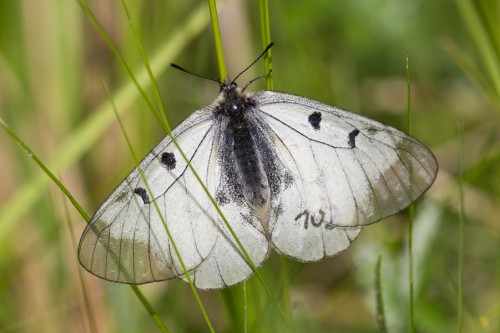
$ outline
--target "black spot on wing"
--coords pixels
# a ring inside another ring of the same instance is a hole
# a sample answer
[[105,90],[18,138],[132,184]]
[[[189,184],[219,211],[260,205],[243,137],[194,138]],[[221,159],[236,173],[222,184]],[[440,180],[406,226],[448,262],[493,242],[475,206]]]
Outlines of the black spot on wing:
[[320,125],[322,118],[321,113],[319,112],[313,112],[308,118],[309,123],[310,123],[314,130],[318,130],[320,129]]
[[161,162],[167,169],[168,170],[173,170],[176,166],[176,159],[174,153],[168,152],[166,152],[161,155]]
[[137,194],[142,200],[144,204],[150,204],[151,202],[151,201],[147,192],[144,188],[139,187],[134,190],[134,194]]
[[356,136],[361,132],[357,129],[354,129],[353,131],[348,134],[348,144],[350,148],[355,148],[356,146],[355,140]]

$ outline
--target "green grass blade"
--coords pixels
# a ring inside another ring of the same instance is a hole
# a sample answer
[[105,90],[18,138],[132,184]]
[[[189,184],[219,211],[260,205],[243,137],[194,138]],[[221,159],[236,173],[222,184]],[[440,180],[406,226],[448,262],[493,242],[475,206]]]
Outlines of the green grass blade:
[[[8,135],[12,137],[28,155],[29,157],[33,159],[38,166],[44,171],[45,175],[49,177],[70,201],[75,208],[77,210],[87,223],[90,219],[88,214],[84,210],[69,191],[49,169],[38,157],[24,141],[19,137],[15,131],[13,131],[0,117],[0,126],[2,126]],[[145,307],[148,311],[153,309],[152,305],[143,297],[139,297],[141,302]],[[142,294],[138,289],[137,291],[133,291],[137,294]],[[158,326],[163,333],[162,326]]]
[[[282,285],[281,301],[284,311],[284,317],[287,322],[291,320],[290,295],[290,288],[289,273],[287,265],[287,259],[283,257],[280,257],[281,272],[280,277]],[[259,0],[259,10],[261,33],[262,48],[265,49],[271,42],[271,40],[269,6],[269,0]],[[272,47],[264,56],[264,72],[269,74],[265,79],[267,90],[274,90],[272,67]]]
[[[138,47],[141,53],[142,59],[145,66],[159,106],[162,111],[164,123],[162,123],[167,134],[182,156],[213,204],[216,208],[232,234],[236,239],[236,235],[220,210],[217,204],[210,194],[205,185],[191,164],[189,159],[185,154],[179,145],[175,137],[172,136],[171,131],[166,112],[156,81],[151,69],[148,58],[139,35],[129,11],[126,2],[122,0],[122,5],[124,9],[129,23],[134,35]],[[174,249],[184,271],[184,273],[190,284],[196,299],[211,330],[213,329],[208,317],[194,286],[191,278],[184,264],[181,256],[167,226],[166,222],[155,201],[153,200],[158,214],[161,218],[166,232],[173,245]],[[148,189],[150,196],[154,198],[152,194],[146,179],[139,167],[139,161],[133,150],[130,142],[126,134],[115,107],[112,107],[119,121],[121,128],[133,157],[136,165],[139,169],[142,178]],[[119,62],[125,66],[127,73],[136,84],[137,81],[124,61]],[[157,110],[152,105],[152,103],[147,103],[151,110],[159,117]],[[254,268],[255,266],[250,257],[246,256]],[[115,55],[122,58],[117,51]],[[138,88],[141,92],[145,91],[139,87]],[[99,25],[98,21],[96,24]]]
[[489,37],[490,36],[486,31],[486,29],[474,3],[469,0],[455,0],[460,14],[476,44],[487,74],[490,78],[497,95],[500,95],[500,63],[498,54],[496,54],[493,42]]
[[[54,157],[47,163],[48,168],[62,172],[71,166],[98,141],[100,137],[115,119],[109,103],[105,102],[90,112],[91,116],[80,126],[72,131],[68,137],[61,140],[62,143]],[[0,242],[7,236],[8,232],[22,216],[30,212],[33,206],[42,196],[43,190],[49,183],[49,179],[41,173],[26,181],[0,208]],[[200,5],[181,28],[172,33],[172,37],[153,55],[151,63],[152,70],[156,73],[162,73],[179,53],[185,48],[188,42],[201,33],[208,23],[204,6]],[[136,101],[139,96],[138,92],[133,83],[128,81],[118,88],[113,96],[119,112],[130,110],[130,105]],[[147,87],[150,83],[147,73],[144,69],[137,73],[137,82],[143,87]]]
[[375,276],[376,310],[376,320],[379,332],[384,333],[388,333],[386,322],[386,319],[384,307],[382,287],[381,273],[382,257],[383,256],[379,255],[376,265],[375,270]]
[[[170,232],[164,216],[161,212],[142,169],[140,167],[140,162],[136,155],[125,129],[112,98],[110,100],[111,103],[119,124],[120,128],[125,139],[129,150],[138,169],[149,195],[152,199],[157,213],[161,218],[164,228],[171,243],[175,253],[183,270],[183,272],[187,279],[197,302],[211,332],[215,332],[200,298],[183,260],[176,244]],[[161,322],[161,327],[165,327],[152,307],[150,305],[146,306],[148,312],[156,323]],[[132,285],[132,286],[136,295],[139,291],[136,286]],[[142,297],[139,297],[143,305],[146,300]],[[109,92],[104,85],[104,88],[110,99]]]
[[[139,48],[150,82],[154,92],[158,107],[159,108],[151,108],[151,109],[157,118],[162,120],[162,123],[167,133],[171,132],[171,127],[169,123],[167,118],[166,111],[156,80],[151,68],[148,57],[144,49],[143,44],[140,37],[125,0],[121,0],[122,6],[123,7],[128,20],[128,22],[133,33],[136,41],[137,47]],[[135,80],[132,76],[132,78],[135,83]],[[129,74],[133,75],[131,72]]]
[[26,152],[29,157],[42,169],[46,176],[48,176],[65,195],[70,201],[84,219],[85,221],[89,221],[89,216],[79,204],[70,192],[59,180],[49,169],[38,157],[24,141],[18,136],[16,132],[7,125],[1,117],[0,120],[0,126],[2,126],[9,136],[13,138],[16,143],[20,146],[22,150]]
[[222,43],[220,32],[218,17],[217,13],[216,0],[208,0],[212,29],[216,51],[216,55],[218,64],[219,74],[219,78],[220,82],[224,82],[227,76],[227,70],[225,64]]
[[243,299],[244,307],[243,311],[244,315],[244,321],[243,326],[244,330],[243,331],[244,333],[248,333],[248,313],[247,294],[247,283],[245,280],[243,283]]
[[289,321],[291,320],[291,312],[290,289],[290,273],[288,267],[287,260],[288,260],[285,256],[280,256],[280,278],[282,290],[281,295],[281,301],[284,311],[285,318]]
[[[116,108],[114,107],[114,111],[117,118],[126,141],[135,163],[147,188],[149,194],[153,201],[157,213],[161,218],[163,225],[183,270],[183,272],[186,277],[197,302],[208,326],[211,331],[214,332],[213,326],[203,305],[196,289],[176,244],[170,232],[164,216],[160,210],[148,183],[148,182],[140,167],[140,162],[132,147],[131,143],[126,134],[123,124],[120,119]],[[161,111],[163,123],[165,129],[167,133],[171,138],[174,144],[179,150],[185,159],[189,166],[190,162],[181,149],[176,140],[171,134],[171,129],[163,101],[161,97],[157,83],[150,66],[149,60],[144,48],[138,32],[136,28],[125,0],[120,0],[124,9],[135,38],[138,48],[140,49],[141,55],[157,100],[158,105]],[[190,167],[196,175],[194,168]],[[201,183],[201,179],[197,176],[198,179]]]
[[500,105],[500,95],[496,94],[494,89],[483,73],[474,62],[468,54],[452,41],[447,40],[442,43],[443,48],[447,53],[448,55],[455,63],[468,77],[479,89],[482,92],[493,101],[493,104]]
[[133,82],[139,93],[151,110],[155,111],[154,113],[158,120],[160,121],[159,114],[154,106],[152,102],[147,95],[144,89],[139,83],[131,68],[128,65],[124,58],[115,46],[105,31],[103,27],[96,17],[93,12],[88,5],[85,0],[77,0],[83,10],[98,32],[101,37],[105,42],[122,68],[123,68]]
[[[236,243],[238,247],[242,252],[244,256],[262,285],[272,300],[285,324],[288,326],[288,322],[281,308],[272,293],[271,290],[257,269],[251,258],[241,242],[238,238],[233,229],[212,197],[197,174],[195,172],[195,175],[212,202],[218,213],[221,217]],[[219,28],[216,8],[214,0],[209,0],[209,4],[215,43],[217,52],[217,57],[219,65],[219,72],[221,76],[226,72],[222,50],[222,46]],[[190,165],[191,170],[193,170]]]
[[[261,32],[262,48],[265,49],[271,42],[270,22],[269,7],[269,0],[259,0],[259,6],[260,22]],[[273,82],[272,65],[272,50],[270,49],[264,57],[264,72],[271,74],[266,77],[266,90],[273,90],[274,88]]]
[[[413,246],[413,232],[414,210],[414,206],[413,204],[409,206],[409,216],[408,241],[409,263],[409,316],[408,331],[411,333],[415,332],[414,313],[414,269]],[[407,130],[408,134],[412,134],[411,107],[411,92],[409,62],[409,58],[407,54],[406,59],[406,68],[407,90]]]
[[457,127],[458,141],[458,159],[459,171],[458,178],[459,200],[459,242],[458,265],[458,273],[457,306],[458,311],[457,316],[457,332],[462,333],[464,312],[463,305],[464,268],[464,246],[465,236],[464,232],[465,224],[464,188],[464,153],[463,130],[463,125],[459,124]]
[[[257,270],[256,266],[246,250],[222,212],[196,171],[195,171],[188,158],[184,153],[174,137],[170,134],[170,128],[167,121],[166,123],[166,130],[172,141],[179,151],[183,158],[186,162],[201,186],[213,204],[219,215],[228,229],[231,235],[237,244],[238,247],[242,252],[249,265],[250,265],[257,276],[262,282],[264,286],[271,296],[271,291],[262,278]],[[223,47],[220,42],[220,33],[218,29],[218,21],[215,16],[216,23],[213,22],[214,18],[212,15],[212,25],[214,28],[214,34],[219,35],[216,39],[216,44],[219,43],[219,47]],[[146,54],[142,51],[143,60],[147,68],[148,66],[148,62]],[[217,55],[220,66],[222,61],[222,66],[225,71],[225,67],[223,63],[223,57],[220,57],[221,53]],[[152,72],[148,70],[150,74],[150,79],[153,86],[156,85]],[[211,13],[216,13],[215,2],[208,2],[212,4]],[[141,44],[137,32],[134,32],[138,44]],[[171,237],[165,222],[163,221],[164,225],[169,236],[170,239]],[[129,76],[133,76],[133,72],[126,70]],[[191,281],[189,274],[186,274],[186,278]],[[126,9],[129,20],[131,20],[130,15]],[[160,106],[164,106],[160,97]],[[202,311],[206,317],[206,314],[202,306]],[[152,108],[152,102],[147,104]],[[199,300],[196,292],[195,297]],[[96,26],[100,24],[95,21]],[[177,249],[175,253],[179,256]],[[138,80],[133,79],[134,83]],[[134,25],[130,26],[134,29]],[[105,34],[103,30],[101,34]],[[121,57],[117,52],[117,56]],[[139,47],[142,49],[142,45]],[[124,63],[121,60],[120,63]],[[125,69],[128,69],[127,65]]]
[[[97,333],[98,331],[94,311],[90,304],[89,295],[88,291],[87,286],[83,277],[82,270],[79,266],[77,269],[80,287],[82,290],[87,318],[91,333]],[[73,253],[77,254],[77,243],[74,237],[73,225],[72,224],[68,208],[67,201],[63,199],[62,201],[63,203],[65,219],[68,225],[69,235],[71,242]]]
[[135,294],[144,306],[162,333],[163,332],[167,333],[169,332],[167,328],[164,323],[163,323],[154,309],[144,296],[137,286],[135,285],[130,285],[130,286]]

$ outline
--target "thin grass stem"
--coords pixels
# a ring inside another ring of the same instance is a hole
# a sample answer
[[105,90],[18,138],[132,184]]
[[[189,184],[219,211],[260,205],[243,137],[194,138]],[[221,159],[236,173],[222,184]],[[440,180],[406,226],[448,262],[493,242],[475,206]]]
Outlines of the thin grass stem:
[[474,42],[475,42],[483,63],[486,68],[486,72],[489,76],[492,84],[496,92],[497,96],[500,95],[500,63],[493,44],[490,39],[483,21],[473,1],[469,0],[456,0],[456,4],[466,26],[469,30]]
[[225,64],[223,51],[222,42],[220,31],[218,17],[216,4],[216,0],[208,0],[208,4],[209,6],[212,29],[214,39],[214,43],[216,51],[216,55],[218,64],[220,82],[224,82],[227,76],[227,70]]
[[385,314],[383,297],[382,286],[381,271],[382,261],[382,257],[383,256],[379,255],[376,265],[375,270],[375,281],[376,303],[376,320],[379,332],[384,333],[388,333],[386,322],[386,318]]
[[[116,115],[130,151],[134,159],[134,161],[148,190],[150,197],[152,197],[157,213],[161,218],[167,234],[182,267],[185,276],[189,283],[196,300],[201,310],[207,324],[212,332],[214,331],[213,327],[201,300],[198,294],[180,253],[170,232],[164,216],[160,210],[154,197],[151,192],[149,185],[146,178],[143,173],[136,155],[133,150],[118,113],[113,102],[113,109]],[[141,55],[152,85],[161,113],[164,127],[167,133],[172,139],[175,145],[181,150],[175,139],[171,134],[171,129],[166,112],[165,107],[158,88],[156,80],[152,72],[148,57],[144,49],[142,42],[131,15],[125,0],[121,0],[124,9],[135,38],[137,45],[140,50]],[[190,161],[186,158],[188,165]],[[156,110],[152,110],[153,112],[157,112]],[[182,151],[181,155],[185,155]],[[154,318],[152,319],[156,320],[159,318]]]
[[[215,332],[207,313],[186,267],[176,244],[170,232],[164,216],[160,210],[146,178],[140,165],[140,163],[129,139],[115,105],[109,94],[107,87],[103,85],[114,111],[130,152],[139,171],[142,179],[147,189],[149,195],[152,199],[157,213],[161,219],[166,232],[176,255],[183,270],[183,272],[190,285],[192,291],[208,326],[211,332]],[[138,298],[146,305],[146,309],[156,323],[161,322],[160,328],[166,326],[161,321],[159,317],[143,296]],[[138,286],[132,285],[132,286],[136,295],[139,291]]]
[[136,285],[130,285],[130,286],[135,294],[139,299],[143,305],[146,309],[148,313],[156,324],[162,333],[163,332],[167,333],[169,332],[167,328],[154,309],[144,296],[142,293]]
[[[157,85],[156,80],[151,68],[147,54],[144,49],[143,44],[141,40],[133,19],[131,15],[125,0],[121,0],[122,6],[123,7],[128,20],[130,26],[135,38],[137,46],[140,50],[141,56],[154,92],[159,110],[155,108],[150,109],[155,113],[155,116],[163,121],[163,125],[166,129],[167,133],[171,131],[171,128],[166,115],[165,108],[162,98]],[[163,112],[159,112],[160,109]]]
[[465,225],[465,221],[464,188],[464,157],[463,126],[460,122],[457,127],[458,141],[458,157],[459,171],[458,178],[460,206],[459,215],[459,241],[458,264],[458,273],[457,306],[458,311],[457,316],[458,321],[457,324],[457,332],[461,333],[463,328],[463,319],[464,315],[463,306],[463,295],[464,273],[464,254],[465,230],[464,232]]
[[[259,9],[260,19],[261,35],[262,45],[263,49],[267,47],[271,42],[270,22],[269,7],[269,0],[259,0]],[[269,50],[264,57],[264,72],[270,74],[265,78],[266,86],[266,90],[273,90],[274,88],[273,82],[272,63],[272,52],[273,51]]]
[[[413,232],[414,210],[414,206],[413,204],[409,206],[409,213],[408,220],[409,218],[408,239],[409,265],[409,316],[408,331],[411,333],[415,332],[414,315],[414,267],[413,244]],[[410,81],[409,58],[407,54],[406,59],[406,68],[407,90],[407,130],[408,134],[412,134],[411,107],[411,86]]]
[[[2,126],[9,136],[11,136],[20,146],[35,162],[44,172],[55,184],[64,194],[70,201],[75,208],[87,223],[89,222],[90,218],[89,216],[68,190],[62,183],[47,167],[38,157],[24,141],[6,124],[2,118],[0,118],[0,126]],[[145,308],[149,310],[153,308],[142,295],[139,299]],[[133,292],[137,294],[143,294],[138,290]],[[160,330],[163,329],[159,325]]]
[[[90,304],[89,296],[86,283],[83,277],[82,271],[78,266],[77,272],[79,280],[80,288],[81,286],[84,302],[85,308],[87,315],[88,322],[91,333],[98,333],[97,326],[94,311]],[[68,208],[67,201],[63,199],[63,203],[65,219],[68,225],[69,237],[71,241],[71,245],[73,249],[73,253],[77,254],[77,246],[76,241],[74,238],[74,232],[72,223]]]
[[[218,206],[215,202],[199,177],[195,175],[211,200],[222,219],[242,253],[266,291],[266,292],[270,297],[273,303],[276,307],[282,319],[288,328],[288,321],[277,301],[271,291],[271,290],[257,269],[251,258],[229,223]],[[219,67],[219,72],[223,81],[227,75],[223,57],[221,37],[220,34],[215,0],[209,0],[210,14],[211,15],[212,27],[214,35],[214,41],[216,48]]]
[[[101,104],[93,110],[88,112],[90,116],[83,124],[76,128],[64,139],[55,156],[51,158],[47,164],[52,169],[62,172],[70,166],[92,147],[114,119],[108,102]],[[49,183],[49,179],[42,174],[37,174],[20,187],[10,199],[0,207],[0,242],[7,236],[8,232],[22,216],[29,212],[42,195],[45,188]],[[176,57],[187,44],[191,40],[201,32],[208,23],[204,6],[200,5],[179,29],[173,32],[171,37],[165,43],[155,54],[151,62],[153,70],[157,73],[164,71],[172,60]],[[129,106],[136,100],[138,94],[134,84],[127,81],[113,93],[120,112],[130,110]],[[144,70],[137,75],[139,84],[146,86],[150,83]]]

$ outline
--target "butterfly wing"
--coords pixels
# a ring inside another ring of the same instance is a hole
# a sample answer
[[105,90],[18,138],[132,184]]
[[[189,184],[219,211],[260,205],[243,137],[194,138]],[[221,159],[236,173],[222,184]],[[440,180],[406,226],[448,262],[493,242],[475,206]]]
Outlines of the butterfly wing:
[[[222,288],[242,281],[250,276],[253,271],[223,223],[218,213],[171,139],[167,136],[139,163],[147,182],[147,187],[138,169],[134,169],[101,206],[92,218],[81,237],[79,248],[79,260],[88,271],[102,278],[117,282],[138,284],[178,277],[186,279],[178,256],[174,248],[175,243],[184,264],[197,287],[203,289]],[[222,130],[212,116],[211,108],[207,107],[194,113],[174,130],[173,134],[185,154],[212,195],[220,185],[222,168],[219,158],[219,147]],[[268,242],[261,227],[256,218],[251,216],[249,207],[241,207],[233,199],[221,209],[249,253],[255,265],[260,266],[267,256]],[[174,243],[169,239],[166,228],[170,233]],[[161,214],[157,212],[155,201]]]
[[260,91],[253,96],[268,132],[276,147],[277,157],[290,172],[293,182],[273,199],[272,205],[280,208],[269,221],[272,243],[279,251],[302,261],[315,261],[339,252],[346,248],[359,232],[359,228],[394,214],[408,206],[426,191],[434,181],[438,167],[433,154],[416,139],[400,131],[367,118],[306,98],[278,92]]

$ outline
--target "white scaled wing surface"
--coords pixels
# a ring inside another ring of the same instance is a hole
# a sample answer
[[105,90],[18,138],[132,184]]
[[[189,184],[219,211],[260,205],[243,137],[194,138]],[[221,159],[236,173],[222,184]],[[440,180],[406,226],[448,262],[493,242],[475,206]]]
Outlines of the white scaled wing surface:
[[260,91],[253,96],[257,103],[256,107],[276,148],[276,157],[290,173],[290,184],[271,203],[277,208],[269,220],[269,233],[273,245],[279,252],[302,261],[316,261],[335,254],[348,247],[362,227],[394,214],[408,206],[426,191],[434,181],[438,167],[433,154],[423,145],[412,137],[400,131],[367,118],[303,97],[269,91]]
[[[242,281],[250,276],[253,272],[198,181],[170,139],[166,137],[145,158],[140,165],[147,182],[147,187],[137,168],[119,185],[93,216],[82,236],[79,247],[79,260],[88,271],[104,279],[117,282],[138,284],[180,277],[185,278],[180,261],[166,230],[170,233],[185,266],[196,286],[203,289],[223,288]],[[178,143],[210,192],[215,193],[215,189],[221,185],[221,166],[218,160],[220,137],[210,107],[196,112],[172,132]],[[256,217],[252,215],[248,206],[231,202],[222,207],[224,215],[231,221],[231,226],[247,250],[255,265],[260,266],[267,256],[268,243],[261,225]],[[160,210],[163,220],[157,212],[154,201]]]

